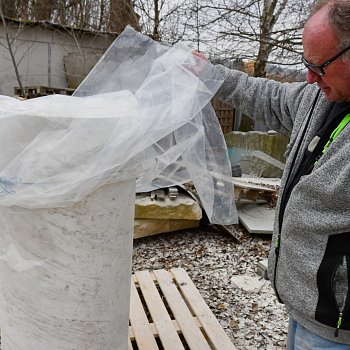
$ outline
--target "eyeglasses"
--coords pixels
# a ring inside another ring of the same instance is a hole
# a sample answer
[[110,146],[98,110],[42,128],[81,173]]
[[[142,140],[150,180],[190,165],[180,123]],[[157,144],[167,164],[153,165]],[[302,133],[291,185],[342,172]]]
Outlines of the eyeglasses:
[[330,64],[343,54],[350,49],[350,46],[348,46],[348,47],[338,53],[323,63],[319,65],[310,63],[303,57],[302,58],[302,62],[305,66],[305,67],[313,72],[318,75],[321,76],[325,75],[324,67],[328,66]]

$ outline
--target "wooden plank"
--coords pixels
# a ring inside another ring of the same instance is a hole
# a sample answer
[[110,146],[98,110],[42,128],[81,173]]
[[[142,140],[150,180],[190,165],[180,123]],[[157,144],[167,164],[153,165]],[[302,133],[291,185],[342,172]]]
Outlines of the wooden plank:
[[129,318],[135,337],[136,342],[138,346],[139,350],[159,350],[159,349],[154,337],[144,310],[142,303],[140,299],[135,285],[132,280],[131,287],[131,293],[130,314]]
[[150,273],[147,271],[140,271],[135,273],[136,278],[155,326],[158,332],[158,334],[164,348],[168,350],[185,350],[178,335],[173,325],[172,321],[164,304],[154,283]]
[[[172,320],[173,326],[177,333],[181,333],[181,330],[179,325],[177,321],[176,320]],[[155,323],[151,323],[149,324],[154,336],[157,337],[158,337],[158,331],[154,324]],[[134,342],[135,338],[134,332],[132,326],[129,326],[129,337],[132,342],[133,340]],[[193,317],[196,323],[198,328],[202,328],[201,324],[200,323],[196,317]]]
[[170,270],[174,277],[182,292],[184,297],[188,302],[193,310],[198,319],[202,325],[212,344],[216,350],[237,350],[234,346],[210,309],[202,297],[190,278],[187,274],[184,269],[180,268],[175,268]]
[[191,350],[211,350],[200,329],[198,328],[193,316],[187,306],[173,281],[171,275],[167,271],[163,270],[155,270],[154,273],[156,277],[162,292],[164,295],[172,312],[180,327],[183,335],[185,339]]

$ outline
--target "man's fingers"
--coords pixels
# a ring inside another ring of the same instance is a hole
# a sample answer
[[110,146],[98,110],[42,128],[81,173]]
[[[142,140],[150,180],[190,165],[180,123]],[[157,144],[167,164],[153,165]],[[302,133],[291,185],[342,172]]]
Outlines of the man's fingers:
[[206,56],[202,53],[196,51],[192,51],[192,54],[201,58],[205,60],[208,60]]

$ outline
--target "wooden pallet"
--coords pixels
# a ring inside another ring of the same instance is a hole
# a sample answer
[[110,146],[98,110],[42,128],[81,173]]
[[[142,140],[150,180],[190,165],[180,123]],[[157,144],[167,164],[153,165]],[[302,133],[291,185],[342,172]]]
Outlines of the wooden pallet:
[[231,133],[234,129],[235,117],[235,111],[231,104],[229,105],[216,98],[212,98],[212,105],[214,109],[220,124],[223,134]]
[[169,271],[164,270],[144,271],[137,272],[132,276],[129,336],[128,350],[236,350],[234,346],[207,305],[185,270],[181,268],[176,268]]

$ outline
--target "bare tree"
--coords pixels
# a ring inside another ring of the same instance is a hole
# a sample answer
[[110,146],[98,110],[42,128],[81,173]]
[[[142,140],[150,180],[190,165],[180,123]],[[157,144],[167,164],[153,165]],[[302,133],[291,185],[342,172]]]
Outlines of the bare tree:
[[[0,43],[1,46],[4,46],[9,53],[11,61],[12,62],[16,77],[18,83],[22,94],[23,92],[23,85],[21,79],[21,78],[18,67],[21,60],[17,60],[15,53],[15,45],[14,45],[16,38],[17,34],[15,37],[11,38],[9,30],[6,19],[3,12],[3,0],[0,0],[0,15],[2,24],[4,28],[5,38],[5,43]],[[17,33],[18,35],[18,30]]]
[[96,6],[99,8],[98,14],[97,21],[95,21],[94,26],[98,31],[101,31],[102,29],[106,24],[106,14],[107,10],[106,5],[106,0],[100,0],[100,6]]
[[59,24],[76,28],[100,31],[104,31],[121,32],[128,24],[132,25],[135,29],[140,30],[139,20],[139,16],[135,13],[132,0],[2,0],[2,11],[5,17],[22,20],[41,21],[48,21]]
[[139,21],[138,15],[134,11],[133,5],[131,0],[110,0],[109,9],[109,25],[108,27],[109,31],[121,33],[128,24],[132,26],[137,30],[140,30]]
[[2,4],[1,6],[2,12],[4,16],[13,19],[25,19],[29,16],[30,10],[30,0],[2,0]]
[[29,15],[30,19],[33,20],[39,21],[44,20],[50,20],[54,11],[57,7],[58,5],[58,1],[56,0],[49,1],[41,0],[33,0],[30,7],[31,11]]
[[[278,40],[281,36],[281,32],[278,33],[276,32],[272,35],[277,22],[283,11],[285,10],[288,0],[283,0],[278,4],[278,0],[274,0],[270,1],[264,1],[262,8],[258,7],[260,13],[259,44],[259,48],[256,60],[254,66],[254,76],[266,76],[266,65],[268,61],[269,56],[274,46],[279,44]],[[299,25],[296,29],[300,29]]]
[[[306,18],[308,5],[312,0],[195,0],[199,2],[194,10],[201,13],[199,26],[202,32],[205,31],[205,35],[201,34],[202,46],[214,56],[221,58],[225,57],[233,60],[238,58],[254,60],[254,76],[265,76],[267,63],[276,63],[280,65],[291,65],[298,61],[302,49],[301,44],[301,35],[302,21]],[[199,30],[193,24],[191,30]]]
[[12,0],[2,0],[0,3],[1,4],[0,9],[2,16],[5,16],[11,18],[16,18],[17,16],[17,9],[16,2]]
[[186,29],[187,24],[185,19],[187,18],[187,11],[189,7],[189,1],[183,0],[176,0],[172,1],[166,0],[134,0],[135,11],[140,15],[141,28],[142,32],[148,35],[155,40],[168,42],[174,44],[183,39]]

